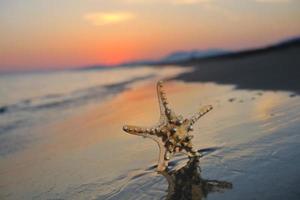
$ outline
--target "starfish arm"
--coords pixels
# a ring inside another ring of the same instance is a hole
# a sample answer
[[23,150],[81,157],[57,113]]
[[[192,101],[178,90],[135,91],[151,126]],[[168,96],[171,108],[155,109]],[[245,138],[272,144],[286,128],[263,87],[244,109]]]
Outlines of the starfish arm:
[[159,103],[160,111],[160,122],[161,124],[166,122],[167,118],[165,111],[168,107],[167,106],[168,104],[166,96],[164,91],[163,90],[163,82],[161,81],[160,80],[157,84],[157,94]]
[[155,134],[157,130],[158,129],[154,127],[152,128],[144,127],[129,125],[125,125],[124,127],[123,125],[123,130],[128,133],[135,135],[139,135],[143,136],[145,134]]
[[214,108],[210,105],[206,106],[205,106],[200,109],[199,112],[195,113],[190,119],[189,122],[190,120],[190,125],[192,125],[204,115],[213,109]]
[[168,160],[166,160],[164,159],[166,152],[166,150],[163,142],[161,137],[157,136],[160,135],[162,133],[160,128],[156,126],[156,127],[149,128],[139,127],[140,126],[125,125],[124,127],[123,125],[123,130],[128,133],[131,134],[139,136],[141,136],[152,139],[153,140],[158,144],[159,150],[159,155],[158,162],[157,171],[161,171],[165,170],[168,165]]
[[157,84],[157,93],[159,102],[160,110],[160,124],[162,124],[166,122],[167,121],[173,121],[176,116],[174,112],[170,109],[168,100],[167,99],[166,95],[163,89],[163,81],[159,81]]
[[125,125],[124,127],[123,125],[123,130],[128,133],[130,134],[142,136],[148,135],[152,135],[156,136],[161,134],[164,133],[165,130],[164,129],[161,125],[159,126],[148,127],[144,127],[129,125]]

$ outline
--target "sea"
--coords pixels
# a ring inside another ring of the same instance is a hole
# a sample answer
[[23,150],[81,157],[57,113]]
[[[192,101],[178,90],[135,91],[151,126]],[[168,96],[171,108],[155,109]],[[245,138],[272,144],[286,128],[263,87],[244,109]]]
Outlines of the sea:
[[[23,148],[29,141],[33,129],[42,125],[52,123],[59,121],[73,114],[78,113],[87,108],[105,101],[130,87],[130,84],[146,81],[160,76],[164,71],[157,68],[145,66],[140,66],[136,67],[108,68],[94,70],[65,70],[40,72],[6,73],[0,74],[0,156],[4,156]],[[179,70],[173,69],[174,73]]]

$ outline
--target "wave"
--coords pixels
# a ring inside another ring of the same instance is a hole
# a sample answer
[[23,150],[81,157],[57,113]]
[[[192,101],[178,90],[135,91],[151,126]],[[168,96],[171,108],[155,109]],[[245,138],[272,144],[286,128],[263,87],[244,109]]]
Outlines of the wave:
[[9,131],[21,126],[25,123],[25,120],[16,120],[10,123],[5,124],[1,126],[0,127],[0,134],[4,133],[9,132]]
[[[0,117],[1,121],[0,126],[0,135],[6,134],[23,127],[29,127],[40,123],[45,120],[47,121],[52,119],[51,116],[61,116],[75,110],[74,108],[78,109],[80,106],[84,106],[96,102],[102,102],[123,91],[129,88],[129,85],[138,81],[145,80],[153,77],[155,75],[148,75],[134,78],[121,82],[113,84],[103,85],[98,85],[91,87],[83,89],[79,89],[66,94],[51,93],[40,97],[28,99],[23,99],[16,103],[8,105],[4,105],[0,107]],[[0,147],[0,156],[2,151]]]
[[105,85],[99,85],[91,87],[84,89],[76,90],[70,93],[64,94],[49,94],[36,98],[22,100],[16,103],[8,105],[4,105],[0,107],[0,115],[4,115],[10,113],[21,111],[39,111],[43,109],[48,109],[61,107],[71,105],[76,105],[80,104],[85,103],[92,100],[96,100],[100,98],[103,99],[111,95],[117,94],[127,89],[129,84],[142,80],[148,79],[153,77],[155,75],[149,75],[145,76],[139,77],[133,79],[118,83]]

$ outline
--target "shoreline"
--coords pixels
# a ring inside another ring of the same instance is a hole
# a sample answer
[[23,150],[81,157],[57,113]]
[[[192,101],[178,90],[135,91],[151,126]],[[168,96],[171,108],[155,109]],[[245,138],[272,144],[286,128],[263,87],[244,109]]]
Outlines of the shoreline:
[[193,60],[181,63],[182,67],[189,66],[194,66],[194,72],[183,73],[172,79],[173,80],[181,80],[187,82],[214,82],[223,85],[235,85],[237,89],[241,89],[275,91],[289,91],[299,95],[300,93],[300,57],[298,56],[300,53],[300,45],[296,45],[288,48],[277,49],[255,54],[251,54],[246,56],[242,55],[238,55],[233,57],[225,57],[219,60],[218,58],[205,60]]

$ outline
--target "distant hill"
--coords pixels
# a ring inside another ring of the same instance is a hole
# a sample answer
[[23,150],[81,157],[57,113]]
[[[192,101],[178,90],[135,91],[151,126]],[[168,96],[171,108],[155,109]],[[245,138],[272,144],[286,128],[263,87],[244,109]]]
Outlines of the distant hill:
[[123,63],[119,65],[124,66],[128,66],[147,65],[160,65],[169,63],[173,63],[187,61],[191,59],[197,59],[204,58],[213,57],[221,55],[229,54],[231,52],[229,51],[218,49],[209,49],[207,50],[200,50],[184,51],[180,51],[174,52],[158,60],[144,60],[129,62]]
[[164,62],[173,62],[184,61],[192,59],[198,59],[212,57],[223,55],[226,55],[232,52],[229,51],[220,49],[209,49],[207,50],[201,50],[185,51],[181,51],[175,52],[170,54],[164,58],[159,61]]

